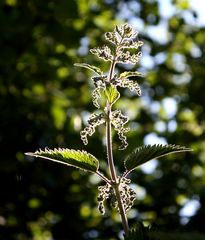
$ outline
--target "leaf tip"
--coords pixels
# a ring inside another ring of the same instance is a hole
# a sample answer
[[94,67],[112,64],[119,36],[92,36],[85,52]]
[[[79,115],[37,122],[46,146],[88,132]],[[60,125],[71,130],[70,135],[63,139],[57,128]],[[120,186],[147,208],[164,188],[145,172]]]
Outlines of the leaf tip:
[[35,153],[31,152],[30,152],[23,153],[27,156],[30,156],[35,157],[36,156]]
[[185,146],[185,151],[193,152],[195,150],[191,148],[186,148]]

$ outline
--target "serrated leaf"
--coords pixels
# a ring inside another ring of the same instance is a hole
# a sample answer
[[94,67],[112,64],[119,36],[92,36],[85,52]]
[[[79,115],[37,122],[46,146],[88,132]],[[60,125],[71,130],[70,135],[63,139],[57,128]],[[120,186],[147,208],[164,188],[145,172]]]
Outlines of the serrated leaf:
[[75,63],[74,66],[83,67],[88,69],[92,71],[101,76],[102,74],[103,76],[103,73],[100,68],[96,67],[97,66],[90,65],[86,63]]
[[87,151],[82,151],[70,149],[60,149],[62,148],[57,149],[55,148],[54,150],[46,149],[44,151],[42,150],[37,151],[33,153],[25,153],[26,155],[43,158],[46,159],[63,164],[70,166],[72,166],[84,170],[92,172],[97,172],[99,167],[99,162],[94,156],[89,153],[85,152]]
[[124,163],[126,170],[126,175],[137,167],[153,159],[162,157],[169,154],[173,153],[189,151],[192,151],[192,149],[176,145],[147,145],[138,148],[127,157]]
[[107,99],[110,104],[113,104],[119,99],[120,95],[120,94],[116,88],[117,87],[115,87],[111,85],[109,86],[108,86],[104,92],[105,95]]
[[141,73],[136,71],[135,72],[131,72],[128,71],[121,73],[119,77],[120,79],[125,78],[134,77],[132,76],[139,77],[144,77],[144,74]]

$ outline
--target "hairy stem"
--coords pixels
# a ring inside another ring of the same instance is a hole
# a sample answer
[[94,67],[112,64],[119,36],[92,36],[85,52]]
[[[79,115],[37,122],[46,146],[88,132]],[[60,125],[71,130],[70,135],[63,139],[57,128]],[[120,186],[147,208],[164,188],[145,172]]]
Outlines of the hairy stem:
[[113,76],[114,72],[115,64],[116,64],[116,60],[114,59],[111,63],[110,69],[109,72],[108,81],[110,82]]
[[117,200],[120,214],[122,222],[123,227],[125,234],[126,235],[127,235],[129,231],[129,227],[127,218],[125,210],[121,197],[119,189],[119,184],[117,184],[112,187],[114,187]]
[[[116,174],[113,158],[112,148],[112,144],[111,127],[111,122],[109,116],[106,122],[106,130],[107,146],[107,150],[108,162],[111,178],[113,187],[114,187],[115,192],[118,204],[120,214],[124,231],[125,231],[125,234],[128,234],[129,229],[128,222],[126,214],[119,190],[119,186]],[[107,109],[109,107],[108,113],[109,112],[110,114],[111,110],[111,106],[109,105],[107,105]]]
[[[108,115],[108,120],[107,118],[106,125],[106,131],[107,147],[107,152],[108,162],[111,178],[112,182],[116,183],[117,181],[116,173],[114,163],[112,149],[112,144],[111,127],[111,123],[110,118]],[[110,115],[109,113],[110,111],[108,109],[108,114],[109,116]],[[107,106],[107,108],[109,107],[110,109],[110,106]]]
[[[107,149],[108,162],[111,178],[112,182],[116,183],[117,181],[116,173],[113,159],[112,146],[112,137],[111,122],[111,118],[110,120],[112,110],[111,109],[111,105],[107,100],[107,114],[106,127],[106,131]],[[116,64],[115,60],[114,59],[111,63],[110,69],[109,72],[108,81],[110,82],[114,73],[115,64]]]
[[[112,107],[110,103],[108,101],[107,103],[107,111],[106,130],[107,150],[108,162],[111,178],[112,185],[115,191],[116,196],[118,204],[120,214],[124,231],[125,231],[125,234],[128,234],[129,229],[128,222],[126,214],[123,203],[121,197],[119,189],[119,185],[117,177],[113,158],[112,145],[112,135],[111,116],[112,111],[111,107]],[[115,64],[116,64],[115,60],[113,60],[111,64],[109,74],[108,81],[110,82],[114,73]]]

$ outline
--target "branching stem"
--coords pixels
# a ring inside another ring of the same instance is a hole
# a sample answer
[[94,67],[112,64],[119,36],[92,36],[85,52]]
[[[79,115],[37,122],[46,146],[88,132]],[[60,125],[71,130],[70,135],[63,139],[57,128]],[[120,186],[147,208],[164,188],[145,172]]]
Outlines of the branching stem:
[[101,172],[97,171],[96,170],[96,174],[102,179],[106,182],[111,185],[111,183],[109,179],[104,176]]

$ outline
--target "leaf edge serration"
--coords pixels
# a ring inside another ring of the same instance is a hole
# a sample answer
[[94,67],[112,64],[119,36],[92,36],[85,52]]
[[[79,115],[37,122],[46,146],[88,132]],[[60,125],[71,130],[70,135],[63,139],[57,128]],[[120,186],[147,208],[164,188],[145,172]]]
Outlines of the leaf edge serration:
[[82,170],[93,172],[97,172],[99,167],[99,162],[96,157],[95,157],[91,154],[83,150],[82,151],[78,150],[63,148],[54,148],[54,150],[46,148],[45,149],[44,151],[40,149],[39,151],[25,153],[25,155],[47,159],[56,162],[81,169]]
[[[183,146],[171,144],[164,144],[166,145],[160,144],[149,145],[151,144],[147,145],[146,145],[139,147],[137,147],[132,153],[128,155],[124,161],[124,165],[126,170],[126,173],[128,173],[132,171],[136,168],[145,163],[151,160],[160,158],[167,155],[174,153],[179,153],[181,152],[194,151],[190,148],[188,148]],[[142,155],[143,153],[144,151],[144,156]],[[156,152],[157,150],[158,152],[157,154]],[[133,162],[131,165],[131,161]],[[142,157],[141,158],[141,159],[138,158]],[[135,164],[134,162],[135,160]]]

